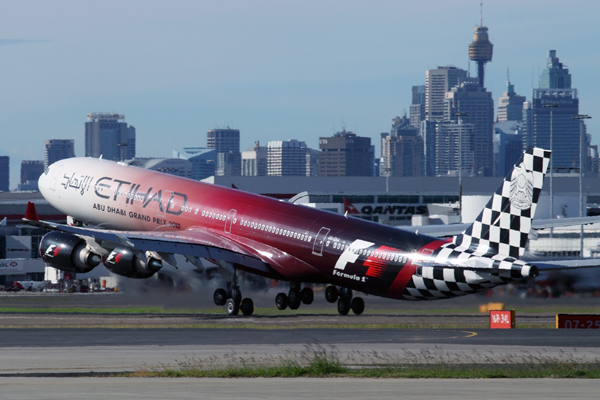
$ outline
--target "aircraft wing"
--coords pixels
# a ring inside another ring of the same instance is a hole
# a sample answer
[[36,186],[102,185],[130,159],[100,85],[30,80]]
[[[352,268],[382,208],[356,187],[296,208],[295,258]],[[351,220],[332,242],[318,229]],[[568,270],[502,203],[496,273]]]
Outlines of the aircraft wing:
[[27,223],[46,228],[70,233],[85,238],[90,248],[100,254],[108,254],[108,249],[118,246],[124,246],[144,252],[148,251],[158,253],[162,259],[170,263],[170,254],[178,254],[190,257],[219,260],[248,267],[248,268],[266,273],[272,273],[289,278],[317,274],[317,270],[311,266],[292,256],[276,248],[271,247],[263,243],[246,238],[228,237],[219,232],[212,231],[202,227],[191,227],[182,231],[127,231],[105,230],[96,228],[80,227],[23,219]]
[[540,272],[550,271],[567,270],[577,269],[588,268],[600,267],[600,259],[596,258],[590,258],[586,259],[580,259],[564,260],[560,260],[560,263],[555,262],[535,261],[528,261],[528,263],[536,266]]
[[99,246],[104,247],[126,246],[136,250],[156,252],[160,254],[177,254],[208,259],[216,259],[247,266],[253,269],[267,272],[268,268],[258,254],[250,248],[239,244],[230,239],[202,228],[193,227],[183,231],[121,231],[109,230],[53,224],[55,229],[77,235],[81,237],[94,239]]
[[587,225],[596,223],[600,223],[600,216],[590,216],[586,217],[578,217],[560,218],[554,219],[532,220],[532,228],[536,230],[543,229],[570,226]]
[[[452,237],[460,234],[470,226],[470,224],[462,224],[434,225],[410,226],[402,226],[398,228],[417,233],[425,234],[430,236],[443,237]],[[536,220],[532,220],[532,229],[536,230],[561,227],[593,224],[596,223],[600,223],[600,216],[592,216],[588,217],[577,217],[550,219]]]

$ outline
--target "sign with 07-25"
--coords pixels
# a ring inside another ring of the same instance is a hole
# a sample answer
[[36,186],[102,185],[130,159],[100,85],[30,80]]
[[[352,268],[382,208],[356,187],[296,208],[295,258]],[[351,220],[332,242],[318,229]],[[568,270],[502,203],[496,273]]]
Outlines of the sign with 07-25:
[[600,329],[600,315],[586,314],[556,314],[556,329]]

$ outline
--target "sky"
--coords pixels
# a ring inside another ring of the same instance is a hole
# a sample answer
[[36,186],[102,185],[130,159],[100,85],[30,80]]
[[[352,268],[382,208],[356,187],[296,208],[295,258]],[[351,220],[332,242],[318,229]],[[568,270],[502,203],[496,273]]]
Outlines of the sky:
[[[468,46],[480,21],[480,0],[369,0],[254,0],[205,1],[177,0],[61,1],[3,0],[0,21],[0,155],[10,155],[11,189],[19,183],[21,160],[43,159],[45,139],[74,139],[76,156],[84,156],[84,125],[90,112],[114,112],[126,115],[125,121],[137,129],[137,157],[171,157],[174,149],[206,146],[206,130],[229,127],[240,130],[242,151],[253,146],[255,141],[299,139],[318,149],[318,138],[346,129],[371,138],[379,157],[379,133],[390,131],[393,118],[409,112],[412,86],[425,84],[425,71],[449,64],[468,70]],[[593,144],[600,144],[600,23],[600,2],[593,0],[554,1],[488,0],[483,3],[483,25],[489,27],[489,37],[494,46],[493,60],[486,64],[485,83],[496,104],[505,89],[508,69],[517,93],[531,99],[531,87],[538,87],[539,77],[546,64],[547,51],[553,49],[572,75],[572,87],[579,89],[580,113],[592,116],[587,125]],[[471,75],[476,76],[476,64],[470,63]]]

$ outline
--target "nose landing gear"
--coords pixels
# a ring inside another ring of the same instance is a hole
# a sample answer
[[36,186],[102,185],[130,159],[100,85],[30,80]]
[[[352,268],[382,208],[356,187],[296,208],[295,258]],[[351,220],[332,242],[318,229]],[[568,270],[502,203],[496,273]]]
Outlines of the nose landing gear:
[[244,316],[252,315],[254,311],[254,305],[252,299],[248,298],[242,298],[242,294],[239,287],[236,282],[235,273],[233,276],[233,280],[227,284],[228,290],[221,288],[216,289],[213,296],[213,299],[216,305],[221,306],[226,305],[226,310],[228,315],[238,315],[240,310]]
[[219,288],[215,290],[213,297],[215,304],[219,306],[226,305],[226,310],[228,315],[238,315],[239,311],[241,311],[243,315],[252,315],[254,311],[254,306],[252,298],[242,298],[241,292],[238,286],[232,286],[229,292],[222,288]]

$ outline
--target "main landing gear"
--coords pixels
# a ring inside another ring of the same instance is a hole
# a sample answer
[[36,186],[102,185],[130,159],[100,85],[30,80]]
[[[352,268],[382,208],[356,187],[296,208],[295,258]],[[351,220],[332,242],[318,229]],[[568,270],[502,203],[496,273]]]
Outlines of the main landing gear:
[[301,303],[308,305],[312,303],[314,299],[314,294],[312,289],[308,287],[301,288],[301,284],[297,282],[290,282],[290,289],[287,295],[284,293],[278,293],[275,299],[276,307],[280,310],[284,310],[288,307],[293,310],[298,309]]
[[[351,289],[345,288],[339,288],[330,285],[326,288],[325,293],[326,300],[331,303],[337,302],[339,315],[347,315],[351,309],[354,314],[358,315],[362,314],[365,308],[364,300],[360,297],[353,297]],[[289,291],[287,295],[282,292],[277,294],[275,299],[276,307],[280,310],[284,310],[288,307],[293,310],[298,309],[301,303],[310,304],[314,301],[314,294],[312,289],[308,287],[301,288],[301,284],[297,282],[291,282]]]
[[351,309],[355,315],[359,315],[363,313],[365,308],[364,300],[360,297],[353,297],[351,289],[343,288],[338,289],[337,287],[331,285],[326,287],[325,294],[326,300],[330,303],[335,303],[337,299],[338,314],[343,315],[347,315]]
[[232,282],[228,284],[228,290],[221,288],[215,290],[213,297],[215,304],[219,306],[226,306],[227,315],[237,315],[241,311],[243,315],[252,315],[254,311],[254,305],[252,299],[248,298],[242,298],[242,295],[238,285]]

